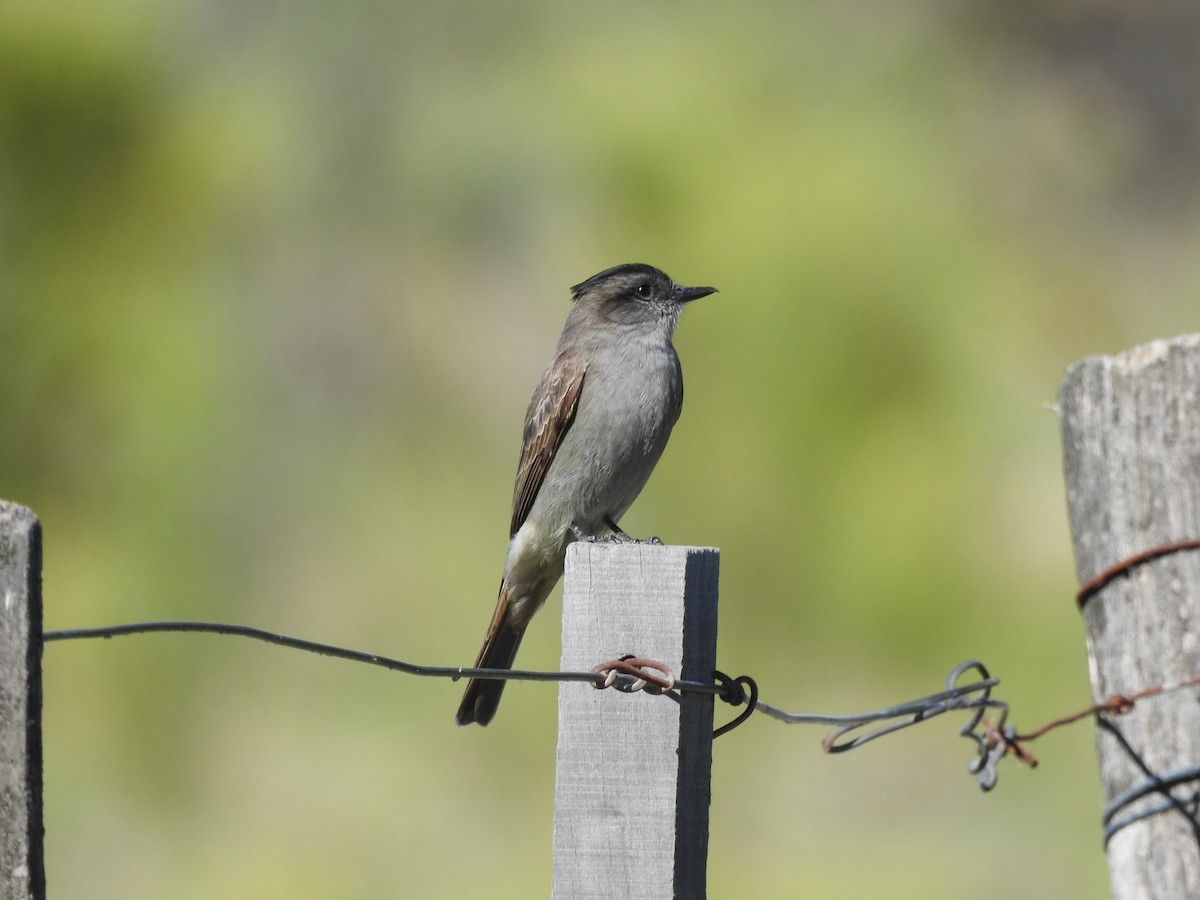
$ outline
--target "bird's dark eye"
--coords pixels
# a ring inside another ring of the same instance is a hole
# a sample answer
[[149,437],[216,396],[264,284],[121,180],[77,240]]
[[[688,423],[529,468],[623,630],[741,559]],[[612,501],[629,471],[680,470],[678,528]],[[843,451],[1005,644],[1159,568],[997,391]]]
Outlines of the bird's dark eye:
[[652,291],[650,284],[640,284],[635,288],[635,292],[641,299],[648,299],[651,297]]

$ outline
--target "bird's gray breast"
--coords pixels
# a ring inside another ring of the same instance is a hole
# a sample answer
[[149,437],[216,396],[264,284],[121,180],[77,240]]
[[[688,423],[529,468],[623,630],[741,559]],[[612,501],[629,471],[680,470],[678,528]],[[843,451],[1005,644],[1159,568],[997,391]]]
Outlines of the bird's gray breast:
[[546,477],[556,496],[573,500],[558,512],[587,532],[600,532],[605,517],[618,519],[641,491],[662,453],[682,407],[683,387],[679,361],[670,342],[656,345],[625,344],[596,355],[589,364],[574,421]]

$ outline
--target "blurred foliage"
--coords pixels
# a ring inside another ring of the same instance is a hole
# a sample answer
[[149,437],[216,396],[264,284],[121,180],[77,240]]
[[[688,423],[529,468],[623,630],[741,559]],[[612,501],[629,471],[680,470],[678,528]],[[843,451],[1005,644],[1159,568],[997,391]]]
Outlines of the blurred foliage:
[[[561,326],[568,286],[613,263],[644,260],[722,293],[687,310],[677,340],[688,381],[688,405],[662,467],[625,522],[630,531],[723,549],[721,666],[755,675],[770,703],[829,712],[877,706],[933,690],[958,659],[980,657],[1001,677],[1017,723],[1030,727],[1089,700],[1051,404],[1063,369],[1076,358],[1195,328],[1200,229],[1198,8],[1182,4],[944,3],[373,4],[16,0],[0,6],[0,423],[0,495],[32,506],[45,521],[47,628],[164,618],[228,619],[432,663],[468,663],[486,623],[502,558],[521,413]],[[47,878],[55,896],[102,898],[543,896],[549,888],[555,727],[553,687],[513,688],[491,729],[453,730],[459,689],[216,638],[158,636],[46,649]],[[963,773],[968,748],[940,723],[835,759],[819,754],[818,733],[759,720],[716,746],[710,878],[713,897],[1099,896],[1107,885],[1088,727],[1046,738],[1036,773],[1009,767],[987,797]],[[530,668],[557,665],[556,599],[522,650]]]

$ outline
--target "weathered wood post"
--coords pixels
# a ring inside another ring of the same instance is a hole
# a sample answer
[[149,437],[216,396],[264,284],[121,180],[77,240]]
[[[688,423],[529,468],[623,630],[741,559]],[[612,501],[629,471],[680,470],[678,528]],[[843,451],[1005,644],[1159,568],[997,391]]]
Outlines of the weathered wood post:
[[41,602],[41,533],[39,519],[28,509],[0,499],[0,898],[7,900],[40,900],[46,896],[43,856],[41,702],[42,607]]
[[[580,683],[560,685],[552,898],[703,898],[705,894],[714,698],[710,694],[684,693],[679,701],[644,693],[626,695]],[[709,682],[715,663],[719,553],[713,549],[635,544],[578,543],[571,544],[565,561],[562,669],[585,670],[628,653],[665,663],[677,677]]]
[[[1115,356],[1087,358],[1068,369],[1059,393],[1068,502],[1077,573],[1081,584],[1132,556],[1172,542],[1200,537],[1200,334],[1167,341],[1156,341]],[[1110,810],[1107,851],[1114,898],[1200,897],[1200,829],[1194,800],[1200,755],[1200,689],[1193,688],[1143,700],[1127,715],[1107,718],[1112,727],[1098,727],[1096,739],[1104,798]],[[1200,549],[1188,549],[1147,559],[1105,583],[1083,601],[1090,672],[1096,702],[1200,675]],[[1156,806],[1162,809],[1118,829],[1119,824]]]

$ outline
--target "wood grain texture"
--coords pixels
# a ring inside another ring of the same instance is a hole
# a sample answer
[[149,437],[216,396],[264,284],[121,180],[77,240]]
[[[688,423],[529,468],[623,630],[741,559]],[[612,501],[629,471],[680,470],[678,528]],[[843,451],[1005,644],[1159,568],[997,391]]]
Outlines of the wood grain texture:
[[[1200,334],[1140,346],[1118,356],[1086,358],[1069,369],[1060,390],[1065,477],[1077,573],[1080,583],[1122,560],[1163,543],[1200,536]],[[1104,585],[1083,607],[1091,680],[1096,701],[1200,674],[1200,551],[1187,550],[1144,562]],[[1113,893],[1115,898],[1200,897],[1200,839],[1194,826],[1176,810],[1157,814],[1115,833],[1107,848]],[[1190,689],[1140,701],[1130,714],[1110,720],[1151,772],[1163,773],[1200,763],[1200,690]],[[1146,780],[1145,774],[1114,734],[1098,728],[1096,742],[1105,802]],[[1147,798],[1120,811],[1123,817],[1165,798],[1153,792]],[[1196,782],[1174,789],[1178,796],[1190,795]]]
[[39,521],[29,509],[0,500],[0,898],[7,900],[36,900],[45,896],[43,849],[41,717],[41,659],[42,637],[41,579],[41,534]]
[[[666,697],[595,689],[588,684],[564,683],[560,686],[552,898],[703,898],[705,894],[714,698],[686,693],[679,704]],[[630,653],[665,663],[677,677],[709,681],[715,664],[719,554],[715,549],[627,544],[577,543],[568,548],[565,570],[562,669],[587,670],[601,662]]]

